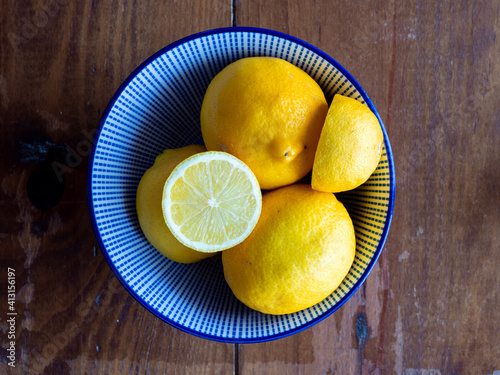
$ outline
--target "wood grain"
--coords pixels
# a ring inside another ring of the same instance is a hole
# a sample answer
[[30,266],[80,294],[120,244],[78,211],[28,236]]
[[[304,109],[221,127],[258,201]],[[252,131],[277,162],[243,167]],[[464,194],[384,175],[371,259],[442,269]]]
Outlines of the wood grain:
[[[391,230],[382,256],[361,290],[335,314],[311,329],[280,342],[246,346],[240,352],[241,373],[332,374],[378,373],[401,374],[489,374],[500,369],[499,353],[500,277],[498,256],[500,219],[500,162],[499,158],[500,130],[500,50],[496,35],[499,29],[499,1],[469,3],[412,1],[406,2],[329,2],[325,1],[305,2],[278,0],[273,8],[265,1],[241,1],[237,18],[240,25],[275,29],[298,37],[322,49],[347,68],[364,88],[375,104],[387,128],[394,153],[397,183],[395,211]],[[365,313],[369,335],[362,347],[356,335],[356,324]]]
[[[500,278],[500,236],[500,49],[498,40],[500,0],[476,2],[381,1],[215,0],[162,1],[20,0],[0,4],[0,106],[1,146],[0,285],[0,374],[401,374],[405,375],[452,374],[492,374],[500,369]],[[96,246],[86,203],[86,172],[92,136],[107,103],[122,81],[146,58],[168,44],[198,31],[232,25],[262,27],[289,33],[325,51],[352,73],[374,102],[388,131],[395,158],[397,187],[394,217],[384,252],[366,282],[349,301],[334,314],[308,330],[280,340],[259,344],[235,345],[212,342],[182,332],[161,322],[132,298],[119,283]],[[16,269],[16,369],[7,367],[7,267]]]
[[[0,323],[2,331],[0,373],[31,374],[155,374],[167,373],[206,374],[233,374],[233,346],[197,338],[167,325],[148,312],[129,295],[114,276],[99,250],[91,227],[86,198],[86,173],[93,132],[107,103],[120,84],[142,61],[161,48],[185,36],[210,28],[231,26],[230,5],[219,1],[150,2],[118,1],[113,2],[48,0],[5,2],[1,4],[0,83],[0,121],[4,136],[1,141],[2,163],[1,271],[2,306]],[[18,322],[16,328],[17,366],[14,371],[7,367],[7,331],[5,298],[7,266],[16,269]],[[51,164],[59,163],[64,184],[50,180]],[[40,196],[29,196],[27,186],[38,170],[42,176],[34,182]],[[62,187],[63,192],[58,201],[50,191]],[[52,207],[42,207],[51,199],[56,201]]]

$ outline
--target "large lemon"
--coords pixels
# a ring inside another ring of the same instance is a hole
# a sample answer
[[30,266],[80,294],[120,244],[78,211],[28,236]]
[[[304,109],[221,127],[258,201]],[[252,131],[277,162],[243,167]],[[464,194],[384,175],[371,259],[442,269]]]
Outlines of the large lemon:
[[261,218],[254,230],[247,239],[235,247],[222,252],[222,259],[225,278],[236,297],[250,308],[269,314],[284,314],[299,311],[320,302],[334,291],[346,276],[353,262],[355,253],[355,234],[351,218],[344,207],[333,194],[318,192],[311,189],[310,185],[296,184],[268,192],[263,197]]
[[329,106],[319,85],[304,71],[282,59],[266,57],[251,57],[238,60],[224,68],[211,82],[205,94],[201,111],[201,128],[204,141],[208,150],[225,151],[237,157],[250,167],[263,189],[272,189],[297,182],[311,170],[319,137]]
[[136,207],[140,226],[144,234],[150,243],[161,253],[168,258],[175,261],[183,263],[192,263],[208,257],[214,254],[199,252],[185,246],[176,239],[169,229],[164,219],[162,208],[162,198],[164,186],[167,179],[176,166],[184,160],[192,155],[206,151],[205,147],[200,145],[192,145],[181,148],[164,150],[156,159],[154,165],[146,171],[139,184],[136,196]]
[[320,191],[334,193],[341,192],[353,189],[366,182],[377,167],[380,160],[383,148],[383,134],[376,116],[367,106],[354,99],[340,95],[335,95],[328,112],[318,145],[314,162],[311,183],[313,189]]

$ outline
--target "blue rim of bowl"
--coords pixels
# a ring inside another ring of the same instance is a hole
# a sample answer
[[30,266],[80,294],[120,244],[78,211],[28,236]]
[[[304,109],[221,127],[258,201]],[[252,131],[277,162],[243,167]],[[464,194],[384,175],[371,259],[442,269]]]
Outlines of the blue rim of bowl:
[[[92,150],[89,157],[89,164],[87,176],[87,198],[93,229],[105,259],[115,275],[127,291],[148,311],[170,325],[195,336],[214,341],[239,344],[265,342],[287,337],[307,329],[313,326],[326,318],[341,307],[359,288],[365,281],[379,258],[387,237],[393,214],[395,197],[395,176],[393,156],[386,129],[374,105],[364,90],[351,74],[334,59],[316,47],[302,40],[284,33],[268,29],[252,27],[227,27],[203,31],[183,38],[172,43],[158,51],[143,62],[130,74],[120,86],[111,99],[101,117],[94,139]],[[134,292],[115,267],[108,254],[103,243],[97,227],[92,197],[91,186],[92,174],[97,142],[107,117],[119,97],[130,82],[148,65],[157,58],[172,49],[186,42],[205,36],[233,32],[249,32],[270,35],[285,39],[307,48],[322,57],[336,68],[349,80],[362,96],[367,105],[377,117],[382,129],[387,153],[391,187],[390,192],[387,219],[377,248],[371,261],[362,275],[348,293],[332,307],[321,315],[302,325],[285,332],[263,337],[245,339],[237,338],[227,338],[205,334],[183,326],[161,315],[156,311],[145,301]]]

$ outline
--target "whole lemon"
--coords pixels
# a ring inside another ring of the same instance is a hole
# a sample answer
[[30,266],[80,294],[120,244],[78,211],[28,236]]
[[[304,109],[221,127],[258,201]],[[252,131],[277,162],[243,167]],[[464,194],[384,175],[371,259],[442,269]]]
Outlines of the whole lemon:
[[261,217],[255,229],[245,241],[235,247],[222,252],[222,259],[225,278],[236,297],[250,308],[269,314],[283,314],[295,312],[309,307],[321,301],[333,292],[346,276],[353,262],[355,253],[355,234],[351,218],[341,202],[332,194],[314,191],[309,185],[295,184],[268,192],[263,197]]
[[162,196],[165,183],[168,177],[178,164],[192,155],[206,151],[205,147],[200,145],[192,145],[176,149],[167,149],[157,156],[152,167],[147,170],[141,179],[138,188],[136,196],[136,208],[140,226],[144,234],[150,243],[161,253],[168,258],[177,262],[184,263],[192,263],[208,257],[215,254],[198,252],[185,246],[178,241],[171,232],[165,222],[162,209]]
[[327,115],[321,134],[314,162],[311,183],[313,189],[320,191],[334,193],[350,190],[355,188],[366,182],[377,167],[381,157],[384,139],[380,125],[374,113],[365,105],[354,99],[340,95],[335,95]]
[[311,170],[319,136],[329,107],[320,86],[309,75],[299,68],[282,59],[267,57],[250,57],[238,60],[224,68],[211,82],[205,94],[201,111],[201,128],[204,141],[208,150],[229,152],[247,164],[254,173],[262,189],[272,189],[297,182]]

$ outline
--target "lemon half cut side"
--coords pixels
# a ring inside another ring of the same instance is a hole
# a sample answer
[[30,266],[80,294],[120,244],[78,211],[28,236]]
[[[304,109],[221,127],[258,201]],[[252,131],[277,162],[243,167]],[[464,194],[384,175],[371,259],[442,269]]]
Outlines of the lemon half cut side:
[[260,216],[262,205],[262,196],[259,184],[255,176],[247,165],[237,158],[225,152],[210,151],[197,154],[188,158],[177,166],[166,181],[163,192],[162,206],[164,218],[167,225],[176,238],[187,247],[203,252],[217,252],[235,246],[247,238],[254,228]]

